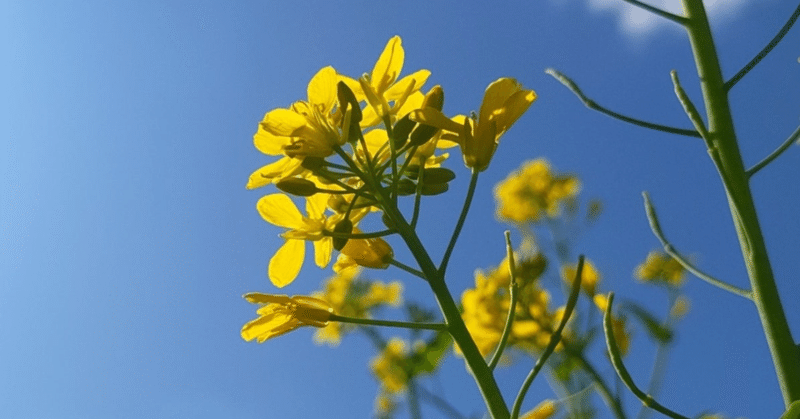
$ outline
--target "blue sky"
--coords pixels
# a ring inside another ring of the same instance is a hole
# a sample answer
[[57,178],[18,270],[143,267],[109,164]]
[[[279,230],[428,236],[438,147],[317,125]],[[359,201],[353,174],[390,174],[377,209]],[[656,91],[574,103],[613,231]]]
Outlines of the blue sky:
[[[400,34],[406,53],[405,70],[431,69],[429,85],[442,84],[447,96],[445,111],[452,114],[477,109],[486,85],[501,76],[514,77],[540,96],[530,110],[504,137],[490,169],[480,179],[476,201],[449,272],[455,294],[471,284],[474,268],[495,266],[503,256],[502,225],[494,220],[491,187],[526,160],[544,156],[558,169],[579,175],[585,197],[602,199],[606,209],[599,222],[576,241],[575,251],[587,254],[604,274],[604,288],[663,311],[663,297],[631,280],[632,269],[656,246],[643,213],[640,192],[649,190],[670,240],[710,273],[743,287],[748,283],[722,188],[701,141],[643,130],[587,110],[543,69],[553,66],[571,77],[595,100],[618,111],[669,125],[690,127],[673,93],[668,71],[676,69],[690,96],[699,104],[700,94],[687,40],[675,25],[643,19],[622,2],[556,0],[535,2],[405,4],[366,2],[347,3],[179,2],[142,1],[133,3],[9,1],[0,7],[3,54],[2,141],[0,199],[0,418],[368,417],[376,387],[366,364],[373,353],[368,340],[355,334],[336,349],[314,346],[308,329],[259,345],[242,341],[238,330],[255,312],[240,296],[249,291],[276,292],[265,275],[268,259],[280,245],[279,230],[263,222],[254,207],[263,192],[243,189],[250,172],[270,161],[252,146],[252,135],[265,112],[305,97],[307,80],[326,64],[351,77],[369,71],[389,37]],[[706,409],[749,418],[776,417],[783,404],[754,307],[693,278],[685,287],[692,304],[671,357],[660,401],[689,416]],[[745,162],[751,166],[772,151],[797,127],[800,102],[800,31],[794,29],[771,55],[733,89],[731,100]],[[787,296],[800,295],[797,209],[800,204],[798,149],[794,147],[754,178],[753,187],[780,290]],[[770,40],[795,8],[790,2],[716,1],[712,20],[724,73],[730,77]],[[444,378],[432,383],[467,414],[480,412],[482,404],[458,358],[443,364]],[[628,366],[642,382],[649,372],[654,349],[639,331]],[[427,227],[455,222],[447,199],[432,199],[422,220]],[[300,279],[280,293],[308,294],[329,272],[307,265]],[[403,279],[411,296],[433,306],[423,287],[400,271],[391,269],[371,276],[386,280]],[[510,398],[527,370],[523,367],[500,370],[498,377]],[[460,174],[449,199],[459,200],[468,178],[457,157],[449,165]],[[784,300],[792,329],[800,335],[800,307],[790,298]],[[530,402],[555,397],[543,380],[526,398]],[[441,236],[429,235],[434,249],[444,247]],[[632,396],[627,398],[628,412],[636,412]]]

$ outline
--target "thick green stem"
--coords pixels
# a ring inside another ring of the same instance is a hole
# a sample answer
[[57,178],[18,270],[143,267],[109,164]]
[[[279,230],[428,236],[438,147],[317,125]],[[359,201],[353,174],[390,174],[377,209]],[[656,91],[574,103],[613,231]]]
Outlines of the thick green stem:
[[449,332],[460,349],[468,367],[477,384],[492,418],[497,419],[509,419],[509,411],[492,373],[468,331],[459,310],[448,289],[443,276],[435,265],[413,229],[398,212],[388,211],[386,215],[389,215],[401,236],[417,261],[429,284],[436,298],[447,325]]
[[714,159],[723,181],[750,281],[753,295],[771,353],[785,404],[789,406],[794,400],[800,400],[800,351],[795,345],[781,303],[758,220],[746,172],[737,143],[725,85],[703,3],[698,0],[682,0],[688,21],[686,25],[693,51],[703,94],[708,121],[709,152]]

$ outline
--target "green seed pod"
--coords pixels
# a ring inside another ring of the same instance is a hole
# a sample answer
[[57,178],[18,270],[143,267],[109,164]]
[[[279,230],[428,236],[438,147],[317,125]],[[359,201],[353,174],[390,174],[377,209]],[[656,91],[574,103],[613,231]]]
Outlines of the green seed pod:
[[[337,223],[334,228],[334,233],[338,233],[351,234],[353,229],[353,224],[347,217]],[[349,239],[345,237],[335,237],[334,235],[333,240],[333,246],[337,251],[341,251],[347,243]]]
[[423,172],[423,180],[424,184],[445,184],[453,180],[456,176],[454,172],[449,169],[441,167],[434,167],[432,168],[425,168]]
[[447,191],[449,187],[447,183],[435,184],[430,184],[424,183],[421,189],[421,195],[432,196],[441,194]]
[[397,121],[393,128],[392,132],[395,149],[398,149],[404,145],[408,140],[409,135],[416,125],[417,124],[410,119],[409,115],[405,115],[404,117]]
[[398,182],[397,189],[399,196],[405,196],[414,194],[416,191],[416,183],[415,183],[409,179],[402,179]]
[[288,178],[280,181],[276,184],[277,188],[285,192],[293,195],[305,197],[314,195],[319,191],[314,183],[306,179],[298,178]]

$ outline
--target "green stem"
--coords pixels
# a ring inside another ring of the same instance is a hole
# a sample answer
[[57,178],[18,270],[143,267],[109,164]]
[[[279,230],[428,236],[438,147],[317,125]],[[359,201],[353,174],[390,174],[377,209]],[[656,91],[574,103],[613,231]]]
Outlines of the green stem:
[[584,262],[584,256],[580,254],[579,258],[575,278],[572,283],[572,289],[563,315],[560,323],[556,331],[552,334],[549,342],[547,346],[524,381],[519,391],[516,399],[514,403],[511,415],[511,419],[517,419],[519,415],[524,398],[530,386],[560,341],[561,341],[562,333],[577,303],[578,297],[580,293],[580,286]]
[[440,331],[447,330],[447,325],[439,323],[419,323],[395,321],[381,320],[360,318],[356,318],[331,314],[329,320],[339,322],[356,324],[374,326],[394,327],[411,329],[428,330],[433,330]]
[[506,245],[510,279],[509,291],[510,295],[510,304],[505,325],[497,348],[489,363],[489,369],[494,370],[500,359],[508,341],[514,319],[518,297],[517,292],[518,286],[516,280],[516,266],[513,249],[510,237],[510,231],[506,230],[504,234],[505,236]]
[[[445,283],[444,276],[435,265],[425,249],[415,231],[406,221],[397,208],[389,205],[384,205],[384,212],[390,219],[418,263],[434,294],[447,325],[447,329],[462,353],[468,368],[472,374],[492,418],[497,419],[509,419],[509,411],[492,373],[471,336],[461,316],[459,309]],[[381,192],[382,200],[386,198]]]
[[695,0],[683,0],[686,15],[689,20],[686,26],[692,47],[706,108],[709,139],[718,158],[717,166],[727,193],[729,205],[750,280],[753,296],[772,357],[785,405],[789,406],[794,400],[800,400],[800,350],[796,347],[788,325],[775,282],[766,247],[760,227],[748,180],[736,139],[727,94],[706,13],[702,2]]
[[464,224],[467,215],[472,201],[477,184],[478,176],[480,172],[473,169],[464,204],[455,228],[443,258],[439,266],[439,271],[442,278],[444,278],[445,272],[451,255]]

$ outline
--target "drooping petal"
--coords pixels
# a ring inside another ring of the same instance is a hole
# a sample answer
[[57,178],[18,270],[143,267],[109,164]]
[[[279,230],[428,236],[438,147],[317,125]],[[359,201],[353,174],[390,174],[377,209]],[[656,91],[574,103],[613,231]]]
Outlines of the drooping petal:
[[286,295],[281,295],[265,294],[256,292],[252,292],[244,295],[243,297],[249,302],[255,304],[272,304],[272,303],[285,305],[290,302],[290,298]]
[[321,106],[324,110],[329,111],[333,106],[337,99],[337,94],[336,85],[339,79],[333,67],[329,66],[322,69],[314,75],[309,83],[307,91],[308,95],[308,99],[311,104]]
[[293,282],[299,273],[304,259],[305,247],[305,241],[291,239],[286,241],[270,260],[268,271],[268,275],[272,283],[277,287],[281,288]]
[[375,65],[371,74],[371,81],[372,85],[379,94],[385,92],[387,88],[393,84],[397,78],[402,68],[404,60],[404,51],[401,44],[401,40],[399,36],[395,36],[390,39]]
[[244,340],[249,341],[256,339],[260,344],[268,339],[284,334],[298,327],[302,324],[292,317],[290,313],[286,312],[273,312],[262,316],[249,322],[244,325],[241,331],[241,335]]
[[298,130],[307,125],[307,119],[303,115],[288,109],[279,108],[268,112],[260,124],[269,133],[279,136],[294,136]]
[[304,170],[301,165],[303,161],[285,156],[284,157],[270,164],[263,166],[251,174],[246,185],[246,189],[253,189],[264,186],[282,178],[296,175]]
[[257,209],[261,216],[268,222],[281,227],[292,228],[297,228],[303,226],[303,217],[293,202],[288,196],[281,194],[272,194],[262,197],[257,204]]

